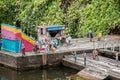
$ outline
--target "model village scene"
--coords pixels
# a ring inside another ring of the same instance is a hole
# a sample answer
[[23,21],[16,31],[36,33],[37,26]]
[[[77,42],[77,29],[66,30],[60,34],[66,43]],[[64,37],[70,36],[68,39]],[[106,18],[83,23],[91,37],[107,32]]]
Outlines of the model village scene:
[[[84,26],[84,30],[82,30],[82,27],[77,27],[76,28],[77,24],[73,25],[69,25],[69,22],[67,22],[67,19],[65,24],[52,24],[48,23],[55,19],[52,19],[47,23],[43,25],[42,23],[35,25],[34,28],[30,27],[32,29],[26,31],[25,29],[29,28],[31,22],[30,21],[26,28],[21,24],[23,23],[24,24],[25,22],[21,20],[17,21],[16,20],[16,24],[12,24],[4,20],[3,21],[0,19],[1,24],[0,25],[0,76],[0,80],[120,80],[120,10],[119,12],[118,19],[113,27],[108,30],[108,27],[104,29],[100,28],[100,23],[98,28],[97,26],[93,27],[95,18],[92,23],[88,25],[92,27],[88,27],[88,28]],[[67,5],[68,1],[63,1],[67,3],[62,3],[62,0],[58,1],[52,1],[55,2],[47,5],[54,5],[61,2],[62,7]],[[78,0],[78,1],[74,0],[70,0],[70,5],[75,8],[75,6],[71,4],[77,4],[78,6],[79,1],[84,1],[82,0]],[[44,0],[40,2],[39,0],[35,0],[30,3],[34,2],[34,6],[39,4],[37,3],[43,3],[49,1],[50,0]],[[94,7],[95,5],[92,3],[98,4],[96,1],[92,0],[90,4],[93,4]],[[8,3],[4,0],[0,2],[4,4],[4,5]],[[69,13],[65,12],[65,17],[69,17]],[[79,25],[85,24],[87,26],[87,25],[84,21],[83,24],[81,19],[81,24],[79,21]],[[29,32],[34,33],[34,31],[36,31],[35,35],[29,34],[28,35]],[[107,1],[106,2],[101,0],[101,3],[108,4]],[[87,33],[81,36],[80,32]],[[111,5],[114,0],[110,0],[113,1],[108,5]],[[90,16],[94,13],[88,13],[91,14],[87,16]],[[114,6],[118,5],[116,1],[116,5],[112,5]],[[57,14],[59,12],[57,12],[53,14]],[[115,7],[116,11],[118,9]],[[113,20],[116,20],[117,18],[115,15],[116,19]],[[120,1],[118,0],[118,4]],[[85,3],[81,3],[79,4],[83,4]],[[1,11],[2,7],[0,7]],[[42,8],[40,8],[41,10],[42,12]],[[1,17],[2,13],[0,13]],[[87,19],[86,17],[86,21],[87,23]],[[111,24],[114,23],[113,21]],[[87,0],[86,3],[87,5]],[[49,7],[48,10],[49,12]],[[33,14],[32,12],[31,15]],[[45,12],[44,15],[46,14]],[[74,14],[76,13],[71,13]],[[61,17],[63,16],[58,16]],[[100,22],[96,23],[97,24]]]

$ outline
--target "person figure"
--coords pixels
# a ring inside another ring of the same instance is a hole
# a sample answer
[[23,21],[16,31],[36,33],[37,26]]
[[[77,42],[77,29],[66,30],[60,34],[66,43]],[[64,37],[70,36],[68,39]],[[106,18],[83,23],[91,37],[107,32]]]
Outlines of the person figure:
[[72,39],[70,35],[68,37],[68,42],[69,46],[71,43],[71,39]]
[[22,56],[25,56],[25,46],[26,45],[22,44]]
[[99,60],[98,54],[99,54],[97,50],[95,49],[93,52],[93,59],[98,60]]
[[98,35],[98,41],[100,41],[102,37],[102,32],[99,32]]
[[57,41],[56,37],[53,41],[54,42],[54,46],[56,49],[58,44]]
[[46,46],[45,43],[43,43],[42,47],[45,51]]
[[66,39],[67,47],[68,45],[68,36]]
[[73,51],[73,58],[76,63],[77,60],[77,55],[76,51]]
[[93,59],[96,59],[95,52],[97,50],[93,50]]
[[48,53],[49,51],[49,47],[47,43],[45,46],[45,53]]
[[93,37],[93,34],[91,30],[90,29],[89,34],[90,41],[92,41]]
[[85,67],[86,65],[86,52],[84,52],[83,54],[84,62]]
[[62,41],[62,36],[59,36],[59,45],[61,45]]
[[115,55],[116,65],[118,68],[119,62],[118,64],[119,58],[119,56],[118,51]]
[[54,52],[56,49],[53,44],[52,46],[51,44],[51,50]]
[[96,49],[95,55],[97,60],[99,60],[99,53]]
[[51,45],[54,45],[54,39],[52,38],[50,42]]
[[41,36],[39,36],[39,42],[41,48],[43,44],[43,37]]
[[45,38],[43,37],[42,36],[40,41],[42,45],[45,43]]
[[37,53],[39,49],[38,44],[36,42],[34,45],[34,52]]

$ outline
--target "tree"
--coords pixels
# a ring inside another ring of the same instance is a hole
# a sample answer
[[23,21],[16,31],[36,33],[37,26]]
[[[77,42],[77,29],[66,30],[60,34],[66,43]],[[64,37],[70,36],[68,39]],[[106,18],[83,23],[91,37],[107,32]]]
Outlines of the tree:
[[[76,36],[78,37],[82,37],[86,36],[88,32],[90,29],[93,30],[96,36],[99,31],[103,31],[103,34],[108,34],[110,32],[110,28],[114,28],[116,24],[120,23],[120,19],[119,0],[105,0],[107,1],[101,0],[76,0],[69,8],[68,14],[66,20],[68,23],[68,33],[72,33],[76,38]],[[75,23],[76,25],[73,24]]]
[[60,7],[60,2],[57,0],[35,0],[34,2],[34,0],[30,2],[24,2],[24,1],[20,4],[22,4],[21,7],[21,13],[19,15],[19,19],[21,22],[23,27],[23,31],[24,29],[26,33],[32,35],[36,36],[36,27],[40,25],[41,26],[47,25],[62,24],[62,18],[63,12],[60,8],[59,5]]
[[0,0],[0,23],[6,23],[11,24],[15,24],[15,23],[17,20],[16,15],[20,14],[19,13],[20,5],[16,3],[18,3],[18,0]]
[[93,31],[96,36],[99,31],[103,31],[103,34],[107,34],[111,31],[110,30],[115,28],[115,26],[116,26],[120,27],[120,0],[0,0],[0,23],[6,23],[18,26],[21,26],[22,30],[28,35],[32,35],[33,37],[37,37],[37,26],[56,25],[54,24],[65,25],[66,27],[66,32],[67,34],[71,34],[72,37],[85,37],[90,29],[93,30]]

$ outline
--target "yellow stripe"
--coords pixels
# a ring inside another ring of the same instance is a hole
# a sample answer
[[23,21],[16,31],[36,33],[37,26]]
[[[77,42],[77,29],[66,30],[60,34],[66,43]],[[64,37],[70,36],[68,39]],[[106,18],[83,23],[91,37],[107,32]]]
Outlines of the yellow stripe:
[[8,26],[2,26],[2,29],[9,30],[7,31],[12,31],[12,32],[16,29]]
[[22,33],[22,38],[24,39],[32,44],[36,43],[33,41],[35,40],[30,39],[29,37]]
[[36,43],[35,42],[35,41],[31,39],[27,36],[21,32],[22,31],[15,28],[13,28],[9,26],[2,26],[1,29],[3,29],[13,32],[14,34],[19,33],[23,34],[22,35],[23,40],[24,39],[32,44]]
[[15,28],[14,28],[7,26],[2,26],[2,29],[10,31],[14,33],[14,34],[18,33],[22,32],[21,31]]
[[21,33],[21,30],[16,29],[15,31],[14,29],[14,34],[19,33]]

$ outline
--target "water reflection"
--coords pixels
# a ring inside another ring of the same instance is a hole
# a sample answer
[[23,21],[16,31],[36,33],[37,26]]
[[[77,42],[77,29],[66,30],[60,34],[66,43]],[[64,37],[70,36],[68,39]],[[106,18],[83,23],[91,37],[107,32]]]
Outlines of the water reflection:
[[75,70],[70,68],[62,67],[52,68],[41,70],[42,69],[36,70],[24,71],[20,72],[5,68],[6,67],[0,67],[0,80],[77,80],[75,79],[69,79],[65,77],[68,76],[69,76],[73,74],[77,74],[75,73],[79,72]]
[[9,80],[7,78],[3,77],[1,77],[0,80]]
[[66,77],[67,79],[68,80],[86,80],[82,78],[77,75],[70,75]]

